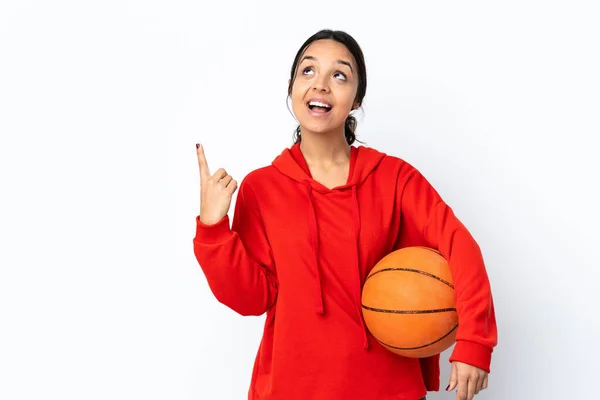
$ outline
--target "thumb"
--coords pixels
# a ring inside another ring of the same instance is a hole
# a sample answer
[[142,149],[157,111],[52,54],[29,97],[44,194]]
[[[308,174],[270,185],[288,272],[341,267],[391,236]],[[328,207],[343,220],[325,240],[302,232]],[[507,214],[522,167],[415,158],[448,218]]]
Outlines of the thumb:
[[452,391],[456,388],[458,381],[458,374],[457,367],[456,363],[453,362],[451,365],[451,370],[449,379],[449,383],[446,389],[446,391]]

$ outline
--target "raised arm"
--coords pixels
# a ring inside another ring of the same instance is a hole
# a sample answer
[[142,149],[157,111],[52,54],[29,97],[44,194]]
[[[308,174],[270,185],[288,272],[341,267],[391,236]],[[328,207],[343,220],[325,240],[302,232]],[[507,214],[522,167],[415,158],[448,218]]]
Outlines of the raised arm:
[[[260,315],[267,311],[274,303],[277,295],[277,283],[273,258],[255,196],[249,183],[245,181],[241,183],[235,208],[233,222],[231,228],[227,214],[229,203],[226,197],[228,193],[232,193],[236,190],[228,187],[232,181],[224,171],[210,177],[203,152],[199,147],[199,163],[201,171],[202,198],[201,213],[196,218],[196,234],[193,240],[194,254],[206,277],[210,288],[218,301],[242,315]],[[206,203],[213,201],[214,205],[210,206]],[[204,167],[206,175],[202,176]]]

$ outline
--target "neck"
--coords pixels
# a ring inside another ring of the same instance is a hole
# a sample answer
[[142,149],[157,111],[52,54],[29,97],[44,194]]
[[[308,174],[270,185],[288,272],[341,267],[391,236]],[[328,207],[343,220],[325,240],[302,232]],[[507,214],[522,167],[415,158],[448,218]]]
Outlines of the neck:
[[344,163],[350,159],[350,146],[345,139],[344,132],[337,132],[329,134],[325,133],[315,133],[302,130],[300,148],[308,165],[328,165]]

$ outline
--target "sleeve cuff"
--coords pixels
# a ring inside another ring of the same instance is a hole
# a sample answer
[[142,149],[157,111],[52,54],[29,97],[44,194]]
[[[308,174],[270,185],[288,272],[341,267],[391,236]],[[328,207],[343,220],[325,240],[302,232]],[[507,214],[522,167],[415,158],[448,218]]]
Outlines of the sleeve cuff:
[[206,225],[200,221],[200,217],[199,214],[196,218],[196,234],[194,240],[196,242],[204,244],[215,244],[228,240],[232,233],[229,224],[229,218],[227,215],[218,222],[214,224]]
[[462,362],[479,368],[489,373],[490,369],[492,350],[487,347],[477,343],[468,341],[460,340],[456,344],[449,360],[450,362],[455,361]]

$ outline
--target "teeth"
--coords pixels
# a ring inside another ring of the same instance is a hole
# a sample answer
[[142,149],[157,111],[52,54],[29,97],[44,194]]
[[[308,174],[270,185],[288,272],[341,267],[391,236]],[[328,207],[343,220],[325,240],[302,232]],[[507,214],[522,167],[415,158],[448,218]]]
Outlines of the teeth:
[[331,106],[324,103],[323,103],[316,101],[312,101],[308,103],[310,104],[308,105],[312,106],[316,106],[326,108],[331,108]]

